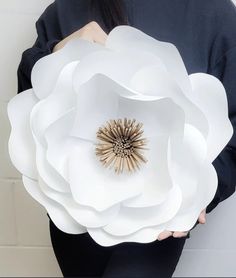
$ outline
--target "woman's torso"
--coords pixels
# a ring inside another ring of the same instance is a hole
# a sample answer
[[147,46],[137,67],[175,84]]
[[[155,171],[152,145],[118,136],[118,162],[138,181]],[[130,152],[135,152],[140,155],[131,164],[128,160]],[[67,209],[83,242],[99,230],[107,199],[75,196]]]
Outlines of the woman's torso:
[[[124,0],[128,15],[129,24],[141,30],[159,40],[171,42],[176,45],[184,61],[189,74],[195,72],[210,72],[224,51],[227,51],[228,44],[236,44],[236,35],[235,40],[231,34],[232,30],[226,30],[223,25],[227,25],[227,17],[231,22],[231,16],[235,15],[229,0],[220,1],[216,0],[150,0],[146,1],[140,0]],[[42,16],[41,20],[45,20],[47,27],[46,32],[49,39],[62,39],[83,26],[91,20],[96,20],[106,32],[110,32],[104,25],[100,16],[98,13],[90,18],[88,17],[89,11],[89,0],[57,0],[50,6]],[[226,39],[226,42],[220,37],[222,32]],[[230,34],[227,39],[227,31]]]

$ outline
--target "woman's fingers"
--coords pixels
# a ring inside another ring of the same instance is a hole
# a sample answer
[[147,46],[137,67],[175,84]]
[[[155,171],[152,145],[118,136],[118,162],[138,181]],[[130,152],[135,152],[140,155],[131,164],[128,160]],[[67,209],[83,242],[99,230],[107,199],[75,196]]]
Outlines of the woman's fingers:
[[158,237],[158,240],[162,240],[168,238],[170,235],[171,237],[173,233],[170,231],[166,230],[162,232],[161,232]]
[[184,232],[176,231],[174,232],[173,233],[173,237],[179,238],[182,237],[186,237],[188,235],[189,231]]
[[104,45],[107,38],[107,34],[105,32],[100,26],[97,22],[93,21],[90,24],[90,25],[92,29],[93,37],[93,41]]
[[164,230],[166,231],[161,232],[158,237],[158,240],[162,240],[167,238],[171,236],[176,237],[174,238],[186,237],[188,235],[189,231],[185,231],[181,232],[182,231],[177,231],[171,232],[173,231]]
[[199,223],[204,224],[206,223],[206,209],[202,210],[202,212],[200,214],[198,219]]
[[61,41],[54,47],[53,52],[55,52],[64,47],[67,42],[71,40],[76,38],[80,38],[84,39],[88,41],[99,43],[103,45],[104,45],[107,38],[107,34],[105,32],[96,21],[92,21],[90,22],[78,30],[68,36]]
[[77,31],[74,35],[74,37],[80,37],[89,41],[90,41],[102,44],[104,45],[107,37],[107,35],[97,22],[93,21],[91,21],[91,22],[87,24],[82,28]]
[[[158,237],[158,240],[162,240],[168,238],[170,236],[172,236],[176,238],[186,237],[188,235],[189,231],[170,231],[166,230],[162,232],[161,232]],[[202,210],[198,218],[199,223],[204,224],[206,223],[206,209],[205,209],[203,210]]]

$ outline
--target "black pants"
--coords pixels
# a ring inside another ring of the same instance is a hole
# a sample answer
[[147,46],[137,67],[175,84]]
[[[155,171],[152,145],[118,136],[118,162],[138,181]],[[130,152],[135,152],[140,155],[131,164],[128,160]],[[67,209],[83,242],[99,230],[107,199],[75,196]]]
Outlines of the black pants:
[[106,278],[110,277],[125,278],[140,277],[145,278],[170,278],[174,272],[186,240],[190,236],[179,238],[170,237],[161,241],[156,240],[154,242],[142,244],[144,243],[127,242],[112,246],[106,247],[101,246],[94,241],[88,233],[86,233],[75,235],[65,233],[58,229],[50,218],[50,235],[54,252],[64,277],[102,277]]

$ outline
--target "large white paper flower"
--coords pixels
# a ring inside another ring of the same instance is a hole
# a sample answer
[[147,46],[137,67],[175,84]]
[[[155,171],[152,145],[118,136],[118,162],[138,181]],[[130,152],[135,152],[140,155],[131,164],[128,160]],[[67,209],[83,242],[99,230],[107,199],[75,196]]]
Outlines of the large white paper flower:
[[233,133],[233,128],[229,119],[226,92],[220,81],[211,75],[200,73],[188,75],[180,55],[175,46],[169,43],[159,41],[132,27],[126,26],[118,26],[109,33],[105,46],[79,39],[71,41],[61,50],[39,60],[34,66],[31,77],[33,88],[17,95],[8,103],[8,114],[12,128],[9,140],[9,151],[12,162],[22,174],[24,186],[34,199],[44,206],[56,226],[65,233],[78,234],[88,232],[99,245],[108,246],[129,241],[147,243],[155,240],[163,230],[186,231],[192,228],[201,212],[212,200],[217,188],[217,175],[212,163],[229,141]]

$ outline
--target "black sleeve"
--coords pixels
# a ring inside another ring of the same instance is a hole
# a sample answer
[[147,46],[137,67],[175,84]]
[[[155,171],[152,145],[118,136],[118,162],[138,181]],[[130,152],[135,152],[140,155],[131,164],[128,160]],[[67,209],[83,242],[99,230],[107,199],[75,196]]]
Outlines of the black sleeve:
[[31,72],[34,65],[39,59],[51,53],[52,53],[53,47],[61,40],[60,35],[56,21],[57,20],[56,15],[55,4],[50,4],[44,12],[37,21],[36,24],[37,38],[33,46],[23,52],[20,63],[17,70],[17,79],[18,83],[17,94],[32,87],[31,80]]
[[236,122],[236,61],[236,46],[231,48],[220,58],[212,69],[210,73],[220,79],[224,86],[226,90],[228,102],[228,106],[229,118],[233,126],[234,132],[232,137],[229,142],[219,155],[214,161],[213,164],[216,170],[218,177],[218,188],[214,198],[208,206],[207,209],[207,213],[211,211],[221,202],[230,196],[235,192],[236,180],[236,136],[235,132]]

